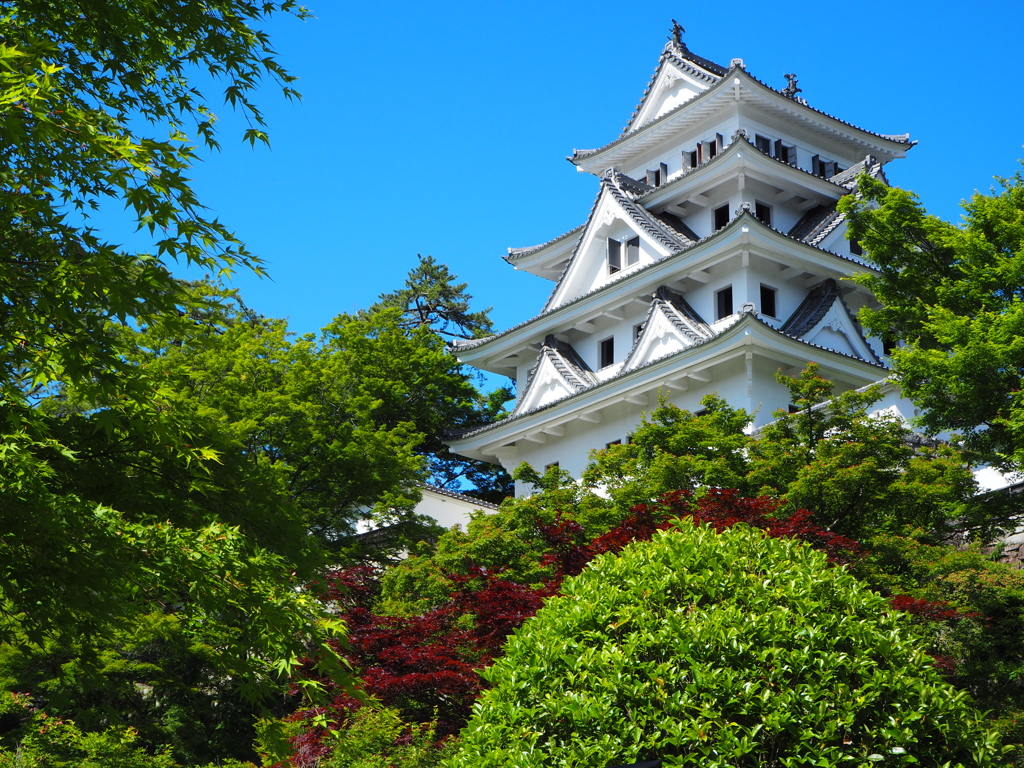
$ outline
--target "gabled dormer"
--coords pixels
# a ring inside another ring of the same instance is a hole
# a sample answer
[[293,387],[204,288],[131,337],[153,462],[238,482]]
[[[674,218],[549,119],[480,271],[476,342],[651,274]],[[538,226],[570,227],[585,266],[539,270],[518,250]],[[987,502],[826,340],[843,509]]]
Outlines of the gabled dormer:
[[698,238],[679,220],[672,216],[657,216],[635,202],[637,196],[647,193],[652,187],[610,170],[602,179],[599,193],[588,220],[563,273],[544,310],[548,311],[563,304],[692,245]]
[[675,23],[672,32],[672,36],[663,51],[654,74],[648,84],[640,101],[623,131],[625,135],[673,110],[711,87],[725,74],[726,70],[718,65],[693,54],[682,41],[682,28]]
[[856,321],[843,300],[838,284],[832,279],[826,279],[813,288],[797,309],[781,327],[780,332],[809,343],[877,364],[882,364],[864,337]]
[[639,333],[633,348],[623,364],[623,373],[642,367],[662,358],[708,340],[714,335],[709,325],[692,309],[683,296],[662,286],[656,292],[649,311]]
[[588,366],[570,345],[558,339],[553,335],[549,335],[545,340],[534,368],[530,373],[525,390],[519,398],[511,416],[533,411],[582,391],[596,383],[597,380]]

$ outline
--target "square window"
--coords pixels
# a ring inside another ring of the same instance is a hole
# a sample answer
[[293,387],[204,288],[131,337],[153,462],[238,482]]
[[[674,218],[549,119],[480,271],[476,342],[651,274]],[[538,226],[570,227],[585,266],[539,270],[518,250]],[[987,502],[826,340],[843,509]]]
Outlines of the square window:
[[620,445],[622,444],[622,440],[614,440],[605,444],[605,449],[609,449],[613,446]]
[[768,205],[759,201],[755,201],[755,214],[756,218],[766,225],[771,226],[772,223],[771,218],[771,207]]
[[760,287],[760,312],[765,315],[772,317],[777,317],[776,302],[777,290],[768,286],[762,284]]
[[604,368],[613,364],[615,359],[614,346],[614,337],[610,337],[599,342],[599,367]]
[[716,231],[726,226],[729,222],[729,206],[727,204],[714,210],[713,214],[714,220],[714,230]]
[[720,290],[716,293],[716,301],[717,319],[721,319],[733,314],[733,294],[732,287],[729,286]]
[[755,147],[769,156],[771,155],[771,140],[767,137],[760,135],[755,135]]
[[849,244],[850,254],[859,256],[863,254],[863,249],[858,240],[854,238],[849,239]]

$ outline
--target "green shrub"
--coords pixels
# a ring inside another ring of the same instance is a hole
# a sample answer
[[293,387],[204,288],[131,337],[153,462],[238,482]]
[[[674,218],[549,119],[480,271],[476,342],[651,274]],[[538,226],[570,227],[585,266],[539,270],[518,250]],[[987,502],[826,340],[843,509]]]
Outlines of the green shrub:
[[619,556],[600,557],[508,641],[505,657],[483,674],[494,687],[484,694],[448,768],[579,768],[662,758],[665,765],[710,768],[903,765],[994,766],[999,759],[998,736],[985,730],[965,694],[942,682],[904,617],[887,611],[887,603],[842,569],[829,567],[822,554],[792,541],[764,538],[759,532],[740,526],[720,533],[684,521],[674,530],[626,548]]
[[404,723],[396,709],[366,706],[358,710],[344,730],[339,733],[335,748],[325,765],[329,768],[436,768],[443,758],[450,755],[454,745],[450,742],[436,745],[434,725],[423,726]]

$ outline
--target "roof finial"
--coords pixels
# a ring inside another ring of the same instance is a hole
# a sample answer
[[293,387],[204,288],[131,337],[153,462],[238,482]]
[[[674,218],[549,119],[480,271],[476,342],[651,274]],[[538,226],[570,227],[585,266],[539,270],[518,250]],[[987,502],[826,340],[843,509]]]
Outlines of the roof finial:
[[797,86],[797,74],[785,74],[784,76],[789,84],[781,91],[782,95],[786,96],[790,98],[795,98],[797,93],[802,92],[802,89]]
[[672,27],[670,39],[674,44],[681,47],[686,47],[682,40],[682,36],[685,30],[681,24],[674,19],[672,19]]

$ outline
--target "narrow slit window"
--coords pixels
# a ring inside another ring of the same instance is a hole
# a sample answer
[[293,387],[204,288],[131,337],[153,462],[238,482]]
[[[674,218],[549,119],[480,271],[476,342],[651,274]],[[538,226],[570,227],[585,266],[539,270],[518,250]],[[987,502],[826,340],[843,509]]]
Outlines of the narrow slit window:
[[772,222],[771,217],[771,207],[768,205],[759,201],[755,201],[755,214],[756,218],[766,225],[771,226]]
[[760,313],[775,318],[777,314],[776,302],[777,290],[771,287],[762,284],[760,287]]
[[859,242],[856,238],[850,238],[849,243],[850,254],[859,256],[863,254],[863,249]]
[[614,337],[610,337],[599,342],[599,367],[604,368],[613,364],[615,359],[614,341]]
[[714,230],[718,230],[726,226],[729,222],[729,207],[728,204],[714,210],[713,214],[714,220]]
[[660,169],[648,169],[646,172],[646,181],[647,185],[655,187],[660,186],[662,182],[661,173]]
[[732,285],[720,290],[716,293],[716,301],[717,319],[722,319],[733,314],[733,296]]

